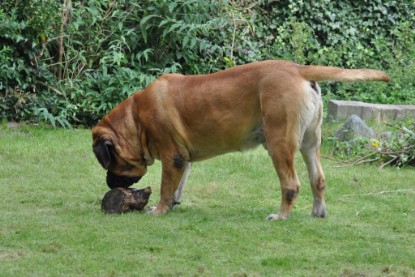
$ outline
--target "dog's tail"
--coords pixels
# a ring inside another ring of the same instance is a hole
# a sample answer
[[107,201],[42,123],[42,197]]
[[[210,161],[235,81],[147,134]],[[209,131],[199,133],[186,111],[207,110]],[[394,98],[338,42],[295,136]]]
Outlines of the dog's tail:
[[391,79],[385,72],[377,70],[369,69],[344,69],[335,67],[323,66],[299,66],[299,71],[302,76],[307,80],[312,81],[335,81],[350,82],[373,81],[382,81],[387,82],[391,80]]

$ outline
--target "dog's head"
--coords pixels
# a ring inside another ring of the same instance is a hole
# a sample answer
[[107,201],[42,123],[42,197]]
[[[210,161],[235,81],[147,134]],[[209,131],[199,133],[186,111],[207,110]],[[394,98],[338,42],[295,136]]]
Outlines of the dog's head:
[[137,160],[131,160],[127,157],[122,154],[123,150],[119,148],[118,151],[113,141],[100,139],[98,134],[94,139],[93,147],[93,151],[97,159],[103,168],[107,170],[107,175],[106,179],[107,185],[111,188],[122,187],[126,188],[132,185],[140,180],[142,176],[146,173],[146,165],[144,162]]
[[103,168],[107,170],[107,185],[111,188],[122,187],[126,188],[139,181],[146,172],[148,163],[144,158],[144,151],[141,147],[139,129],[139,123],[134,120],[131,101],[124,101],[100,121],[96,127],[92,130],[93,142],[93,151],[97,159]]

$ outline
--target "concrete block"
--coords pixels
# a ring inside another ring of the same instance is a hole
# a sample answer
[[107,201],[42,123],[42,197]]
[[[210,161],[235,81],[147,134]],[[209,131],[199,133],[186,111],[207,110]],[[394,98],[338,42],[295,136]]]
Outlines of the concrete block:
[[354,114],[358,116],[363,120],[368,120],[373,121],[378,123],[385,122],[407,119],[411,119],[415,120],[415,105],[392,105],[374,104],[356,101],[330,100],[328,104],[328,110],[326,120],[343,120]]

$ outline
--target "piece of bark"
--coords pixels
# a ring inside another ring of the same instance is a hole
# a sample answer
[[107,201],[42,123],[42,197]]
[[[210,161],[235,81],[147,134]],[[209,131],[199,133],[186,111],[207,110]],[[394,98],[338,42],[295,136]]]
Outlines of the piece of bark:
[[152,192],[151,187],[141,189],[125,188],[114,188],[107,192],[102,200],[101,205],[102,210],[107,213],[124,213],[129,211],[138,210],[142,210],[147,204],[150,196]]

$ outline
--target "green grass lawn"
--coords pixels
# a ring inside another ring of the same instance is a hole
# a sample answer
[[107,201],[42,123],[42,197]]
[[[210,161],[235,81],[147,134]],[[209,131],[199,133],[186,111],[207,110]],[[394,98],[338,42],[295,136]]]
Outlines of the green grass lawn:
[[[56,130],[39,127],[27,127],[11,128],[3,124],[0,128],[0,276],[415,276],[415,168],[387,168],[380,170],[374,165],[337,168],[335,162],[323,158],[323,164],[328,182],[327,201],[328,215],[326,219],[310,218],[312,199],[304,163],[299,158],[297,164],[298,174],[302,182],[302,189],[292,215],[287,221],[266,222],[266,215],[277,211],[280,201],[279,183],[267,153],[261,148],[251,152],[230,154],[195,164],[183,196],[182,204],[166,215],[157,217],[138,212],[121,215],[107,215],[100,211],[100,201],[108,189],[105,184],[105,172],[96,161],[91,150],[90,130]],[[156,163],[135,187],[152,186],[153,191],[149,206],[155,205],[159,195],[160,163]]]

